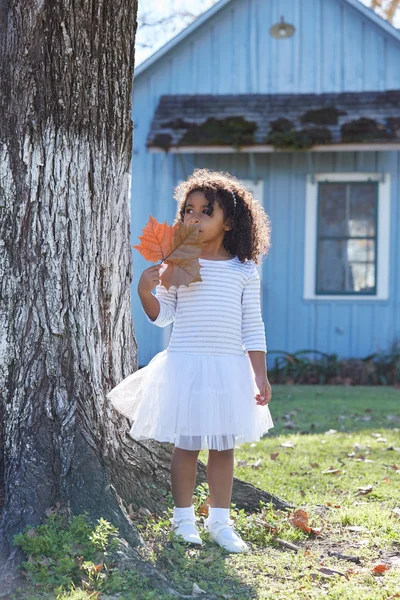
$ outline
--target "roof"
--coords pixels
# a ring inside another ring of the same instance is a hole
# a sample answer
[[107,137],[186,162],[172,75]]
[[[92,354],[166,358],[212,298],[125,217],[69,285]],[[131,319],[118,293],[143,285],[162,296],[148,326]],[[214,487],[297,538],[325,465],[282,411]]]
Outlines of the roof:
[[[197,19],[168,42],[135,69],[135,77],[139,76],[171,50],[177,46],[181,42],[187,38],[204,23],[218,13],[223,8],[232,2],[232,0],[221,0],[208,10],[200,15]],[[378,15],[371,8],[367,7],[359,0],[341,0],[354,8],[381,28],[390,35],[400,42],[400,31]]]
[[267,144],[282,149],[307,149],[316,145],[382,143],[380,144],[400,143],[400,90],[379,92],[361,92],[333,94],[251,94],[229,95],[163,95],[156,110],[147,140],[147,147],[151,149],[167,150],[188,147],[254,147]]

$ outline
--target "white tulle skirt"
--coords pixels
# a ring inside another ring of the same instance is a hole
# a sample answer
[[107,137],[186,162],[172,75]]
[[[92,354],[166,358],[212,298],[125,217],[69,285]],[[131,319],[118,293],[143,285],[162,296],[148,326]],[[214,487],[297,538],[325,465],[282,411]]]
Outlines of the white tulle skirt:
[[254,372],[248,355],[220,355],[174,352],[167,349],[155,355],[147,366],[128,376],[107,394],[114,407],[134,422],[129,433],[133,439],[138,440],[146,438],[173,443],[178,447],[189,450],[211,449],[220,450],[234,448],[236,443],[256,441],[274,426],[268,406],[256,405],[255,395],[259,393],[255,381]]

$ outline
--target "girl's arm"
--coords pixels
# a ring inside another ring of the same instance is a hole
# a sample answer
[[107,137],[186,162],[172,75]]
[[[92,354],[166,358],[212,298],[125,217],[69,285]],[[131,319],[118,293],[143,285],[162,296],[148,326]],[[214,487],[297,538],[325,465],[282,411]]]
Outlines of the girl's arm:
[[271,399],[272,393],[267,374],[266,355],[267,350],[265,334],[265,329],[261,313],[260,290],[260,279],[255,265],[253,263],[248,280],[243,291],[242,302],[242,337],[244,346],[247,351],[254,371],[256,383],[260,393],[256,395],[257,404],[264,405],[268,403]]
[[[157,265],[149,268],[143,272],[138,285],[138,292],[142,305],[144,311],[148,320],[156,326],[164,327],[173,321],[175,318],[177,295],[177,290],[175,286],[171,286],[169,290],[159,284],[159,278],[161,265]],[[156,287],[156,294],[153,295],[152,290]]]

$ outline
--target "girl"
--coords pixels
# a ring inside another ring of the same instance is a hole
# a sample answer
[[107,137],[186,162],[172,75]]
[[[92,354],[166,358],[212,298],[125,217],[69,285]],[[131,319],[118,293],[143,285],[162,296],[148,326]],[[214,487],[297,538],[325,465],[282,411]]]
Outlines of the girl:
[[175,444],[170,472],[174,505],[172,530],[186,542],[201,545],[202,541],[196,528],[194,508],[192,502],[196,476],[197,457],[200,449],[209,448],[207,472],[210,494],[210,511],[204,525],[216,543],[232,552],[247,552],[249,548],[234,529],[229,515],[233,479],[235,442],[256,441],[274,425],[267,405],[271,399],[271,387],[267,378],[265,333],[260,308],[260,283],[256,266],[260,255],[268,253],[270,228],[269,219],[260,205],[236,178],[228,174],[198,168],[187,181],[177,186],[175,196],[178,202],[177,221],[198,225],[202,251],[199,257],[202,281],[166,290],[159,281],[161,265],[149,267],[142,273],[138,286],[138,293],[147,319],[156,326],[163,327],[174,321],[174,326],[168,348],[155,356],[146,367],[126,378],[107,395],[117,409],[134,421],[130,434],[133,439],[148,438]]

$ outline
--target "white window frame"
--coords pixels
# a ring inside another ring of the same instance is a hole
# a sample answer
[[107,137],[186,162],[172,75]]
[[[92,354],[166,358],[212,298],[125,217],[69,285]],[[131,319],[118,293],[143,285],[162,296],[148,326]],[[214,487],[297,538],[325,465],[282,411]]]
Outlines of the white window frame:
[[[304,285],[303,296],[304,300],[333,301],[342,301],[357,300],[361,301],[382,300],[387,300],[389,296],[390,250],[390,173],[358,173],[319,173],[312,176],[307,174],[306,189],[304,262]],[[317,248],[317,224],[318,186],[319,182],[367,182],[369,181],[378,181],[378,224],[377,239],[378,243],[377,252],[377,293],[373,295],[315,295]]]

